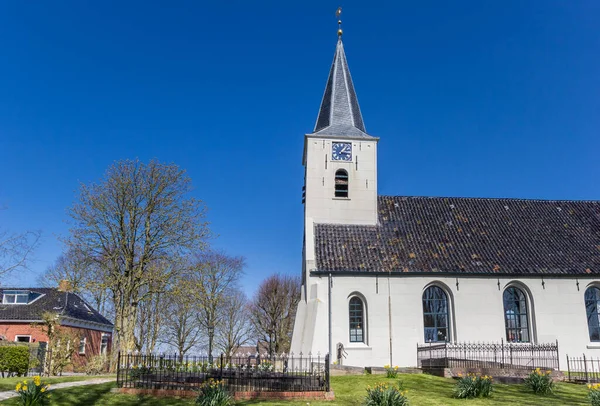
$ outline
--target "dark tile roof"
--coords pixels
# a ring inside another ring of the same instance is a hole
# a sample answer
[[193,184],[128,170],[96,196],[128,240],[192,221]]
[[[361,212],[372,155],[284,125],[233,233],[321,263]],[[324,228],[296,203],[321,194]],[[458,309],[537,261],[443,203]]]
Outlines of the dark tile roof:
[[345,54],[343,44],[340,37],[337,44],[333,62],[329,74],[325,90],[313,134],[333,136],[341,138],[373,138],[366,131]]
[[399,197],[379,196],[378,200],[379,224],[374,226],[315,224],[316,271],[331,272],[416,272],[508,274],[600,274],[600,201],[553,201],[509,199]]
[[[112,326],[112,323],[76,294],[59,291],[57,288],[0,288],[0,320],[29,321],[35,321],[42,320],[42,314],[45,312],[51,312],[60,313],[61,315],[83,321],[102,324],[108,326]],[[28,305],[14,305],[2,304],[1,301],[3,292],[11,290],[28,291],[43,295]]]

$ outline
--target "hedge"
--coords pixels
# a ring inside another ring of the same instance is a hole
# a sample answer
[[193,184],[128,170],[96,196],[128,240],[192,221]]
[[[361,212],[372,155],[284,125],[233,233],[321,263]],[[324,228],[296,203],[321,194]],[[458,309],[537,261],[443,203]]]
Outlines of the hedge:
[[2,377],[15,375],[19,376],[23,376],[27,374],[29,367],[30,350],[28,346],[0,346],[0,370]]

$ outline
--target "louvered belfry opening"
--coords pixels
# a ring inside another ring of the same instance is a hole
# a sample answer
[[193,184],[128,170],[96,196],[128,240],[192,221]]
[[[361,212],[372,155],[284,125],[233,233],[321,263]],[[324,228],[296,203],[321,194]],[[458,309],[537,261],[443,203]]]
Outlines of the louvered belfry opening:
[[339,197],[346,198],[348,197],[348,193],[349,179],[347,171],[342,169],[338,169],[335,174],[335,197]]

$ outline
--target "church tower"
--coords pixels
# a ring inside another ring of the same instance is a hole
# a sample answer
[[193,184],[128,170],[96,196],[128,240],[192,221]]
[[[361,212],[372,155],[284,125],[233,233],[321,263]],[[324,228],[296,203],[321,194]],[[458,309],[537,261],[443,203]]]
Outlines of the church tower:
[[375,225],[377,221],[377,146],[378,138],[368,135],[366,131],[348,66],[340,31],[333,61],[330,71],[314,131],[305,136],[303,163],[305,167],[305,217],[315,223],[327,223],[365,225]]
[[366,225],[375,226],[378,221],[377,198],[377,150],[378,138],[369,135],[366,131],[347,61],[342,40],[342,33],[340,28],[334,57],[313,133],[305,135],[303,162],[305,169],[305,219],[302,274],[302,297],[298,305],[291,348],[294,353],[331,353],[331,336],[325,328],[330,322],[327,305],[329,284],[325,278],[311,276],[311,271],[316,270],[315,225],[320,224]]

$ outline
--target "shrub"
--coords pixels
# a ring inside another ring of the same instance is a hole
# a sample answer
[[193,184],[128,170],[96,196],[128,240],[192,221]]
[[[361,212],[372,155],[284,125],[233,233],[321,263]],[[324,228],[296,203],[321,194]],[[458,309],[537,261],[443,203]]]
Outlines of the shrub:
[[390,365],[385,365],[384,368],[386,372],[386,377],[389,378],[397,378],[398,374],[398,366],[391,367]]
[[467,399],[481,397],[490,397],[493,389],[493,377],[485,375],[483,376],[478,376],[474,374],[468,374],[466,377],[459,374],[459,378],[454,389],[454,397],[462,399]]
[[600,384],[593,384],[595,385],[588,384],[588,390],[589,388],[588,397],[591,406],[600,406]]
[[49,399],[48,388],[49,390],[49,385],[41,382],[40,376],[36,376],[30,381],[26,380],[17,384],[15,389],[19,396],[18,403],[21,406],[43,406],[48,405]]
[[98,375],[102,373],[107,372],[108,368],[108,360],[106,355],[99,354],[92,357],[90,359],[85,366],[85,373],[88,375]]
[[28,346],[15,345],[15,346],[9,345],[11,346],[0,346],[0,370],[2,373],[2,377],[6,373],[10,376],[16,375],[17,376],[24,376],[27,372],[29,368],[29,364],[30,354]]
[[222,381],[218,381],[210,379],[200,386],[200,391],[198,396],[196,400],[196,404],[202,406],[228,406],[232,404],[232,400],[231,398],[225,389]]
[[540,368],[537,368],[524,379],[526,386],[536,394],[545,395],[553,392],[554,388],[554,384],[551,376],[550,375],[552,371],[541,371]]
[[406,395],[406,391],[402,391],[399,387],[394,386],[387,383],[381,383],[373,387],[367,386],[367,395],[365,401],[365,406],[406,406],[410,404]]

